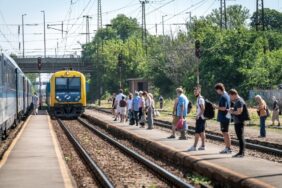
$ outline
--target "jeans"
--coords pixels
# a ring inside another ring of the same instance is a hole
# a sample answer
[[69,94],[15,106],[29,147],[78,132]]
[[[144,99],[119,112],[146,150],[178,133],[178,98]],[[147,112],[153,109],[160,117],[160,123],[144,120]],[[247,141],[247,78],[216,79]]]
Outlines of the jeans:
[[244,154],[245,150],[245,145],[244,130],[244,123],[240,122],[241,123],[235,123],[235,130],[237,137],[239,141],[239,154]]
[[266,131],[265,126],[266,116],[261,116],[260,119],[260,136],[265,137],[266,135]]
[[134,111],[134,117],[135,123],[138,127],[139,117],[139,111]]

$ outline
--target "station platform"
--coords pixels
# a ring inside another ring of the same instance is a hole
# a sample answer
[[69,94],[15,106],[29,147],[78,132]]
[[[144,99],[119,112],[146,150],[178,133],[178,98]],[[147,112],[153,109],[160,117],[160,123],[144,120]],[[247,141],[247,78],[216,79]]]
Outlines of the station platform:
[[[99,122],[105,122],[105,127],[112,130],[115,128],[109,128],[110,126],[114,126],[119,129],[123,130],[129,134],[134,135],[134,139],[146,139],[148,144],[143,146],[155,145],[167,148],[171,150],[169,158],[180,156],[179,159],[184,159],[183,164],[188,163],[192,163],[188,165],[198,168],[204,175],[209,173],[213,176],[219,175],[221,179],[225,178],[226,182],[236,182],[243,187],[282,187],[282,164],[269,161],[262,159],[249,157],[239,158],[232,158],[232,154],[219,154],[219,151],[223,149],[222,146],[219,146],[215,143],[207,143],[205,151],[186,152],[188,148],[193,145],[194,137],[188,139],[188,140],[166,139],[170,134],[169,132],[158,129],[148,130],[146,129],[128,125],[128,123],[124,123],[114,122],[112,116],[96,111],[90,110],[86,110],[85,115],[88,117],[94,117],[90,119]],[[158,150],[162,152],[166,150]]]
[[38,115],[31,115],[27,120],[9,148],[0,162],[0,187],[11,188],[55,188],[74,187],[74,185],[62,155],[54,132],[48,116],[44,111],[40,111]]

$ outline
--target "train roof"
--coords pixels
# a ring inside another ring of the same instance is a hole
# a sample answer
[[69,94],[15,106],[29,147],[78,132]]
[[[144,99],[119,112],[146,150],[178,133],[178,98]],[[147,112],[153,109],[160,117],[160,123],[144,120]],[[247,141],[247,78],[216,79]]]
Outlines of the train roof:
[[13,58],[12,58],[7,54],[3,52],[2,51],[2,55],[10,61],[13,65],[13,66],[19,70],[20,70],[21,73],[24,73],[22,71],[18,65]]
[[84,74],[78,71],[70,70],[61,70],[63,71],[58,71],[53,74],[52,77],[61,76],[66,75],[66,73],[71,74],[79,75],[84,77]]

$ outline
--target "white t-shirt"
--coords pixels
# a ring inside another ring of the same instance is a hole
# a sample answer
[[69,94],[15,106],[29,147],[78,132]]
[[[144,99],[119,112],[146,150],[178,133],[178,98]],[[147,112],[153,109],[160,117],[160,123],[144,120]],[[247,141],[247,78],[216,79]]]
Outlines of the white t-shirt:
[[122,101],[122,97],[126,97],[122,94],[124,93],[120,93],[116,96],[115,101],[118,107],[121,107],[119,106],[121,99]]
[[[197,99],[197,106],[196,104],[197,111],[197,115],[198,117],[201,113],[201,106],[200,108],[201,105],[205,106],[205,102],[203,97],[201,96],[200,95]],[[204,115],[202,113],[201,118],[204,119]]]
[[128,99],[127,102],[127,109],[130,110],[132,109],[132,104],[133,100],[132,99]]

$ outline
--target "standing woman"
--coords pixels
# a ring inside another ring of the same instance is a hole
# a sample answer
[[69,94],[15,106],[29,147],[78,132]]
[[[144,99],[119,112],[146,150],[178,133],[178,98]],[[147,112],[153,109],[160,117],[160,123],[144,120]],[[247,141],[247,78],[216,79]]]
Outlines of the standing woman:
[[145,98],[146,109],[147,113],[147,117],[148,129],[153,129],[153,122],[154,104],[153,97],[150,93],[144,92],[143,95]]
[[267,114],[267,109],[266,111],[267,107],[266,102],[264,101],[260,95],[256,95],[255,98],[255,99],[258,104],[257,108],[257,112],[260,118],[260,136],[258,137],[262,138],[266,137],[265,120],[266,122]]
[[132,100],[133,96],[132,93],[129,93],[129,95],[127,101],[127,117],[129,121],[130,124],[130,120],[132,123],[133,113],[133,108],[132,104],[133,98]]

